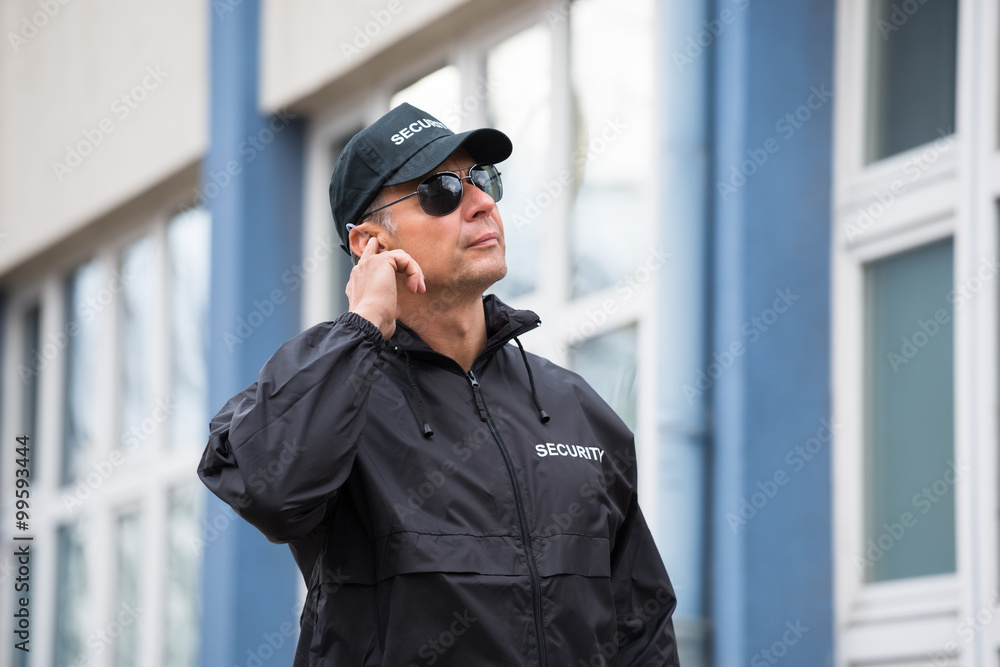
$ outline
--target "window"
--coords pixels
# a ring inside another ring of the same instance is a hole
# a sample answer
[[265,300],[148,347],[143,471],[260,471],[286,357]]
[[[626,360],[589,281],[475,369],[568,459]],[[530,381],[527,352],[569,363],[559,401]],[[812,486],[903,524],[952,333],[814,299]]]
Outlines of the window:
[[199,602],[201,549],[195,546],[201,535],[200,523],[202,490],[199,485],[193,483],[172,488],[169,493],[167,516],[167,559],[164,596],[165,622],[163,637],[163,667],[184,667],[196,664],[198,649],[200,606]]
[[869,292],[868,315],[870,326],[867,366],[870,374],[870,395],[865,403],[868,411],[868,461],[866,551],[863,563],[867,582],[955,572],[955,490],[953,380],[953,308],[947,297],[952,292],[953,244],[948,240],[876,261],[868,270]]
[[152,238],[147,236],[129,246],[122,254],[121,267],[121,298],[120,302],[121,350],[119,394],[120,414],[120,434],[117,441],[126,453],[132,453],[146,442],[145,438],[134,437],[134,430],[150,412],[152,400],[150,395],[152,366],[151,347],[154,327],[153,312],[156,296],[153,281],[155,273],[155,244]]
[[[504,185],[504,197],[501,205],[508,270],[507,276],[490,290],[504,300],[532,292],[538,286],[540,229],[550,222],[555,212],[552,208],[553,199],[562,195],[570,186],[569,179],[548,174],[551,152],[551,36],[547,28],[538,24],[502,42],[487,54],[487,90],[489,94],[489,123],[509,135],[514,147],[511,157],[500,166]],[[530,70],[533,76],[523,76]]]
[[[0,663],[29,667],[87,664],[138,665],[152,655],[162,656],[155,664],[180,667],[195,664],[199,643],[202,487],[193,474],[207,438],[207,337],[210,219],[205,211],[196,207],[171,216],[153,214],[125,235],[97,237],[73,257],[54,261],[47,272],[10,285],[4,336],[16,363],[4,364],[5,383],[19,390],[3,394],[3,410],[31,440],[34,451],[32,478],[32,614],[49,635],[39,652],[4,654]],[[0,589],[6,607],[14,587]],[[14,497],[5,478],[3,497]],[[52,443],[51,448],[34,448],[37,442]]]
[[975,622],[971,634],[961,624],[997,607],[993,592],[1000,589],[1000,525],[989,508],[999,504],[1000,428],[998,413],[1000,297],[997,208],[1000,192],[998,140],[1000,41],[1000,6],[988,0],[860,0],[839,5],[836,56],[839,100],[835,114],[833,289],[833,421],[838,427],[833,448],[834,565],[837,667],[858,664],[985,664],[1000,653],[1000,636],[995,623]]
[[110,615],[113,620],[108,635],[114,637],[113,649],[114,657],[113,662],[115,667],[130,667],[141,663],[139,631],[140,627],[139,616],[143,607],[140,590],[143,568],[146,558],[143,552],[142,515],[138,510],[118,516],[116,523],[116,574],[114,603]]
[[957,33],[958,0],[927,0],[904,7],[896,0],[872,0],[871,5],[870,33],[869,124],[867,162],[875,161],[934,140],[941,134],[952,134],[955,125]]
[[577,297],[613,286],[639,265],[649,244],[646,237],[650,215],[651,172],[653,153],[650,147],[653,123],[654,57],[652,40],[637,39],[636,25],[653,25],[653,3],[647,2],[620,3],[615,0],[593,0],[575,5],[571,14],[572,104],[572,148],[571,167],[577,192],[572,207],[570,229],[572,294]]
[[97,265],[92,261],[77,269],[67,281],[65,290],[67,307],[65,319],[68,323],[65,330],[68,340],[65,355],[64,432],[61,480],[63,484],[70,484],[85,473],[88,463],[92,459],[94,447],[95,411],[93,385],[97,370],[97,346],[99,333],[96,319],[100,305],[98,299],[100,277]]
[[[36,355],[41,346],[40,336],[41,322],[41,308],[36,304],[27,309],[23,319],[23,345],[21,361],[18,371],[19,378],[23,382],[24,394],[20,434],[36,434],[38,421],[38,366],[41,360]],[[30,444],[29,474],[33,484],[38,480],[38,469],[37,461],[40,454],[37,437]]]
[[454,111],[459,108],[460,75],[457,67],[450,65],[441,68],[425,76],[398,91],[392,98],[390,108],[406,102],[429,113],[448,125],[456,132],[462,131],[462,117]]
[[618,329],[584,341],[571,352],[572,367],[585,378],[633,431],[637,429],[637,334],[635,326]]
[[[207,394],[208,342],[208,307],[210,252],[210,229],[209,216],[204,209],[194,208],[175,216],[166,227],[170,265],[169,275],[170,293],[170,358],[169,445],[173,448],[202,451],[208,436]],[[151,406],[154,415],[160,414]]]
[[57,598],[56,611],[56,639],[54,648],[55,656],[54,664],[59,665],[77,664],[81,656],[86,655],[85,639],[90,629],[88,619],[88,596],[90,592],[89,579],[90,561],[85,536],[87,531],[85,525],[71,524],[58,529],[58,561],[56,583]]

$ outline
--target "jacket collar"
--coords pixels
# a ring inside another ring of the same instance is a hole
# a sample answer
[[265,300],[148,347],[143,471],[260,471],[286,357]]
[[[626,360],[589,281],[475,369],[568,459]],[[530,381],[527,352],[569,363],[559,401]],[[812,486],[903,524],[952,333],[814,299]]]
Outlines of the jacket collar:
[[[480,358],[491,354],[514,338],[539,326],[541,322],[537,314],[530,310],[521,310],[510,307],[493,294],[488,294],[483,297],[487,334],[487,344]],[[389,341],[400,350],[413,353],[418,352],[429,352],[437,354],[414,330],[397,320],[396,331]]]

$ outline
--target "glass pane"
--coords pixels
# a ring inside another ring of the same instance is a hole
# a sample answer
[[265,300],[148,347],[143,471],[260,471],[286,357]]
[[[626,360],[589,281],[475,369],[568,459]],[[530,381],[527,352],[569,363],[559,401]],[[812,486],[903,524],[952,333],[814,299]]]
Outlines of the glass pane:
[[62,474],[62,484],[68,484],[84,473],[93,457],[95,416],[95,394],[93,384],[98,371],[97,356],[98,335],[97,316],[106,303],[105,293],[110,295],[110,290],[100,290],[100,273],[96,262],[91,262],[80,267],[66,282],[66,314],[68,338],[65,355],[64,414],[64,428]]
[[859,565],[867,581],[880,581],[955,571],[955,498],[953,374],[954,369],[952,316],[953,244],[948,240],[879,261],[868,268],[868,320],[867,365],[869,374],[866,521],[864,550]]
[[122,285],[120,313],[120,381],[119,392],[121,449],[127,454],[137,450],[148,442],[155,428],[149,420],[151,409],[151,398],[149,393],[152,353],[151,344],[153,307],[157,302],[153,289],[153,261],[156,248],[152,238],[146,237],[126,248],[122,256]]
[[60,527],[58,531],[58,555],[56,597],[56,634],[54,648],[54,666],[77,664],[81,657],[89,655],[85,642],[88,628],[87,618],[94,612],[88,607],[88,557],[85,539],[87,532],[85,526],[74,524]]
[[167,551],[167,569],[165,582],[164,601],[163,667],[188,667],[196,664],[199,644],[200,603],[199,605],[201,549],[195,545],[200,543],[199,523],[202,511],[201,502],[202,490],[197,483],[171,489],[168,500]]
[[654,8],[650,0],[623,3],[617,0],[590,0],[572,5],[571,24],[571,53],[574,133],[571,166],[578,191],[570,218],[571,278],[573,296],[581,296],[613,285],[636,268],[648,244],[643,240],[649,229],[653,125],[654,66],[657,61],[653,50]]
[[112,613],[116,635],[114,642],[114,667],[131,667],[141,664],[139,633],[140,623],[138,617],[142,608],[140,602],[141,565],[143,561],[142,546],[142,523],[138,511],[118,517],[117,526],[116,557],[116,603]]
[[924,2],[899,2],[895,0],[872,0],[870,44],[867,162],[887,157],[953,133],[955,121],[957,21],[957,0],[928,0]]
[[[209,417],[207,413],[208,311],[210,256],[210,216],[204,209],[191,209],[175,217],[168,226],[168,247],[170,266],[170,437],[170,447],[200,449],[207,443]],[[154,408],[154,416],[161,413]]]
[[33,485],[37,483],[39,440],[37,436],[38,416],[38,373],[42,363],[40,355],[40,341],[41,309],[37,304],[26,310],[22,324],[24,341],[20,373],[23,383],[23,397],[20,434],[29,435],[29,474]]
[[430,114],[445,124],[456,133],[462,131],[463,117],[459,100],[461,87],[459,71],[457,67],[449,65],[441,68],[425,76],[414,83],[398,91],[391,99],[390,108],[394,108],[401,103],[406,102]]
[[637,362],[636,353],[637,331],[634,325],[609,332],[582,342],[570,351],[570,367],[582,376],[615,411],[634,433],[637,425]]
[[[549,30],[543,26],[536,26],[505,41],[490,53],[487,60],[487,89],[489,93],[489,124],[505,132],[512,140],[514,151],[510,158],[500,165],[504,187],[504,196],[499,206],[504,224],[508,275],[490,290],[505,299],[533,291],[537,281],[537,247],[541,229],[553,215],[552,204],[556,197],[570,196],[570,181],[568,172],[562,179],[549,173],[551,110],[551,38]],[[533,76],[525,77],[523,72],[531,71]]]

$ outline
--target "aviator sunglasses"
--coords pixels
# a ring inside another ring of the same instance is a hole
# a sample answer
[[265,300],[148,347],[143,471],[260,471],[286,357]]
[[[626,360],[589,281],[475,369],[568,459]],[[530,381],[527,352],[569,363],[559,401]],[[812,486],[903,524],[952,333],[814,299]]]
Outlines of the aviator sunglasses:
[[[416,195],[423,211],[432,216],[444,216],[457,209],[462,200],[464,192],[463,182],[468,181],[490,196],[496,202],[500,201],[503,191],[500,173],[493,164],[476,164],[471,167],[436,173],[424,179],[418,186],[415,192],[365,213],[363,218]],[[459,177],[456,172],[468,169],[468,177]]]

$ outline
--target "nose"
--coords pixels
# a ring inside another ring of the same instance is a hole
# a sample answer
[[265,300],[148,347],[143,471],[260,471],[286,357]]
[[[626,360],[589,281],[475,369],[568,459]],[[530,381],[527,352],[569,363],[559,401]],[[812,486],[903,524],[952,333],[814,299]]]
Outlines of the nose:
[[466,217],[473,218],[489,215],[496,208],[496,203],[490,195],[472,183],[471,177],[462,178],[464,191],[462,204],[465,209]]

